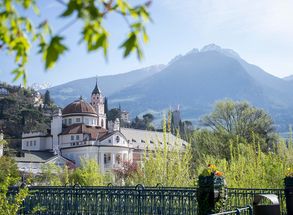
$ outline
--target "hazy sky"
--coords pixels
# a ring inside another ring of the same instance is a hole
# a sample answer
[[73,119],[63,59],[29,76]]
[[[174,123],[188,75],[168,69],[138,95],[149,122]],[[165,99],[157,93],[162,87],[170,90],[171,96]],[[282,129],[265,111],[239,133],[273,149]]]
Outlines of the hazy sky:
[[[81,78],[121,73],[155,64],[166,64],[177,55],[184,54],[194,48],[201,48],[205,45],[212,43],[235,50],[243,58],[249,62],[257,65],[275,76],[282,77],[293,74],[293,0],[287,0],[183,0],[154,0],[150,10],[154,22],[147,25],[150,41],[144,48],[145,58],[140,63],[135,56],[124,59],[122,57],[122,50],[117,49],[127,34],[126,26],[119,16],[109,16],[106,21],[111,33],[109,56],[108,62],[105,61],[101,52],[88,54],[85,49],[84,45],[77,45],[80,38],[80,27],[78,23],[67,30],[64,34],[67,45],[70,49],[57,64],[54,69],[44,73],[44,67],[41,63],[41,57],[37,53],[36,46],[31,51],[31,57],[28,67],[29,73],[28,80],[29,84],[36,82],[48,82],[55,85]],[[42,13],[41,18],[33,17],[34,22],[48,18],[52,23],[55,33],[71,20],[54,19],[64,10],[62,5],[52,0],[48,1],[40,0]],[[9,82],[13,79],[9,72],[14,68],[12,59],[0,53],[0,80]]]

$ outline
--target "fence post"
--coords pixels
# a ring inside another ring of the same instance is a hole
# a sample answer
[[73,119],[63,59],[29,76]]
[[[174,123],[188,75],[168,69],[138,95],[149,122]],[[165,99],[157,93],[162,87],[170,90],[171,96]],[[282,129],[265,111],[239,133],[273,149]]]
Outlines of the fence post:
[[78,201],[79,203],[78,194],[78,188],[82,187],[78,184],[76,184],[72,187],[75,189],[73,189],[75,193],[74,198],[75,196],[74,205],[74,210],[76,213],[77,214],[78,214],[78,210],[79,206]]
[[227,197],[226,192],[227,192],[225,179],[221,176],[211,175],[209,176],[199,176],[198,179],[197,202],[198,200],[198,215],[204,215],[212,213],[223,212]]
[[142,212],[142,208],[141,204],[142,200],[141,202],[142,194],[141,195],[142,190],[144,190],[144,185],[140,184],[138,184],[138,186],[137,184],[135,188],[138,192],[138,199],[137,197],[138,201],[138,215],[144,214]]

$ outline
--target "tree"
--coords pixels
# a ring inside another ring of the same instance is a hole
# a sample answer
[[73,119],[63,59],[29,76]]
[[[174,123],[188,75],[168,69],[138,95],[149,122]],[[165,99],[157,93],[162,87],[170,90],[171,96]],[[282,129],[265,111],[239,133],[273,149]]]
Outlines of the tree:
[[241,138],[243,138],[248,142],[252,142],[254,138],[259,138],[265,141],[266,145],[266,149],[268,150],[276,140],[275,135],[275,130],[271,116],[261,109],[255,107],[246,102],[235,102],[231,100],[225,100],[217,103],[214,108],[213,112],[203,118],[202,121],[203,125],[207,126],[215,132],[224,134],[235,135]]
[[47,89],[44,96],[44,103],[45,107],[49,107],[51,104],[51,102],[50,93]]
[[[6,156],[2,156],[1,158],[0,156],[0,184],[2,184],[8,182],[9,182],[9,186],[15,185],[19,182],[20,178],[20,176],[16,162],[11,158]],[[6,181],[7,179],[8,181]],[[9,180],[8,179],[9,177]]]
[[130,185],[134,184],[135,177],[140,174],[140,170],[138,164],[130,161],[123,161],[121,167],[113,170],[116,177],[116,181],[121,185]]
[[145,130],[146,128],[146,126],[145,121],[137,116],[135,118],[131,123],[131,128],[140,129]]
[[82,186],[99,186],[104,185],[105,177],[101,172],[99,165],[95,160],[83,158],[81,161],[80,167],[76,168],[73,173],[69,176],[70,183],[73,184],[78,184]]
[[[151,1],[135,6],[130,5],[126,0],[71,0],[67,1],[59,0],[55,0],[64,7],[64,11],[60,16],[63,20],[72,19],[62,27],[56,34],[51,29],[50,25],[46,19],[36,25],[32,21],[28,15],[31,10],[38,15],[40,12],[36,0],[27,0],[23,1],[17,0],[0,0],[0,50],[5,53],[9,54],[13,54],[15,62],[17,66],[11,73],[15,76],[14,80],[23,77],[23,83],[26,84],[26,66],[28,61],[30,49],[34,43],[39,47],[39,52],[42,56],[42,60],[44,61],[45,69],[49,69],[53,67],[62,54],[64,54],[68,49],[64,42],[65,38],[62,34],[67,28],[78,22],[82,23],[81,36],[80,40],[86,44],[88,53],[102,49],[106,59],[109,42],[109,33],[104,22],[105,18],[113,14],[117,14],[121,16],[129,28],[129,34],[119,47],[123,49],[123,56],[126,57],[131,53],[135,52],[140,60],[143,56],[141,48],[141,39],[145,44],[148,40],[148,36],[146,32],[145,24],[151,19],[148,11]],[[34,26],[38,26],[36,29]]]
[[29,195],[29,191],[27,187],[23,188],[19,188],[18,192],[15,194],[14,198],[10,198],[12,197],[8,194],[9,188],[12,182],[11,179],[13,179],[9,176],[7,176],[4,181],[0,183],[0,215],[16,215],[21,207],[23,203],[23,200]]
[[152,126],[153,119],[154,121],[154,116],[150,113],[146,113],[148,114],[143,115],[143,120],[145,124],[146,129],[149,130],[155,130],[153,124]]
[[110,111],[106,112],[107,114],[107,120],[109,121],[113,121],[113,122],[117,119],[115,118],[121,119],[121,113],[120,109],[116,108],[111,109]]

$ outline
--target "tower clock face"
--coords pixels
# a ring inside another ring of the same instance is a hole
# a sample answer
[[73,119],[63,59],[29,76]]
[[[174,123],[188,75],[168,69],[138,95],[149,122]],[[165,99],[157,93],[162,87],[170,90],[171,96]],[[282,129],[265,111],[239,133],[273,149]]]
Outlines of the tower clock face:
[[116,138],[116,142],[119,143],[120,139],[120,137],[118,135]]

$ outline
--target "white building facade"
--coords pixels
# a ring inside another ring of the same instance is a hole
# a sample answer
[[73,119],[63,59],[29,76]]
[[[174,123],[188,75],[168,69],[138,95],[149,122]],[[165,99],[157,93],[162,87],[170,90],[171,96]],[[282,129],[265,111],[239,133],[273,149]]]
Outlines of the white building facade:
[[[121,167],[124,161],[137,162],[142,161],[144,150],[154,150],[156,145],[162,145],[165,136],[162,132],[148,131],[126,128],[120,128],[120,122],[117,118],[114,122],[109,123],[111,126],[106,131],[106,123],[105,102],[102,94],[96,83],[91,95],[91,99],[90,104],[81,98],[67,105],[62,111],[60,110],[52,116],[51,129],[47,133],[37,132],[23,133],[22,138],[22,151],[25,156],[16,158],[20,170],[25,171],[32,169],[36,173],[40,172],[41,164],[52,162],[58,165],[65,164],[80,166],[83,159],[92,159],[98,162],[102,172],[104,172]],[[169,148],[176,145],[184,149],[188,143],[178,138],[168,132],[167,137],[167,143]]]
[[[53,115],[50,132],[46,133],[38,132],[23,133],[22,138],[22,151],[25,153],[31,153],[38,154],[38,152],[47,152],[52,153],[52,157],[57,155],[72,162],[78,167],[83,159],[93,159],[98,162],[103,172],[115,168],[119,168],[123,161],[132,161],[133,146],[129,143],[124,135],[120,131],[119,124],[114,126],[114,128],[110,131],[106,130],[106,115],[104,105],[104,98],[96,83],[96,85],[91,96],[91,102],[89,103],[85,101],[81,98],[69,104],[61,112],[61,110]],[[21,159],[18,159],[18,163],[21,163]],[[22,161],[22,169],[25,164]]]

